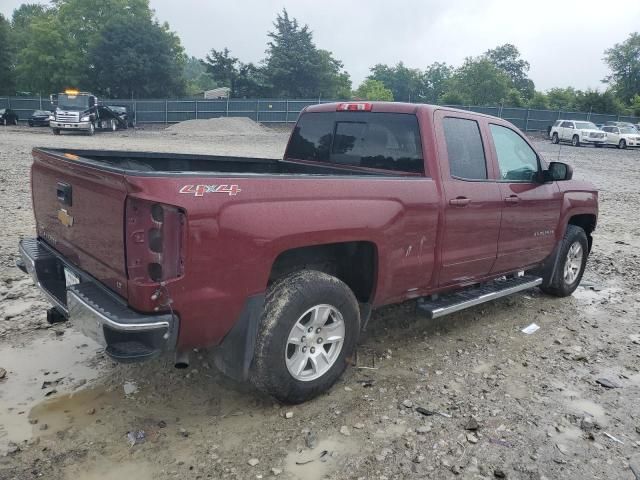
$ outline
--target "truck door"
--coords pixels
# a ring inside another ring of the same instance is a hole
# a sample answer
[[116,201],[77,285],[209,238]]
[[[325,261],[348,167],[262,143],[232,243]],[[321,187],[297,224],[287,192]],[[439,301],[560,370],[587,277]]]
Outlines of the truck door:
[[440,162],[441,177],[444,189],[444,218],[443,233],[441,237],[441,262],[438,285],[442,286],[470,282],[490,273],[496,258],[502,202],[499,185],[495,182],[493,163],[489,162],[486,153],[487,139],[479,122],[485,120],[459,112],[449,112],[440,110],[435,113],[436,132]]
[[513,271],[540,262],[550,254],[556,243],[555,230],[559,221],[562,197],[556,183],[541,183],[540,178],[541,163],[536,152],[520,134],[507,126],[490,123],[489,128],[491,139],[491,152],[496,158],[499,171],[499,185],[503,202],[503,207],[497,259],[492,273]]

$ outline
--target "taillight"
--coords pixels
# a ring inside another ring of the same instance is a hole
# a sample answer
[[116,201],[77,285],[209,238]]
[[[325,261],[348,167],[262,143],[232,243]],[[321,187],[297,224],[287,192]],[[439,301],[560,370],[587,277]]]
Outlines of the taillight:
[[336,110],[339,111],[372,111],[372,103],[338,103]]
[[139,284],[158,283],[177,278],[184,274],[183,241],[185,218],[183,211],[174,206],[143,200],[133,197],[128,197],[126,207],[126,243],[127,271],[129,280]]

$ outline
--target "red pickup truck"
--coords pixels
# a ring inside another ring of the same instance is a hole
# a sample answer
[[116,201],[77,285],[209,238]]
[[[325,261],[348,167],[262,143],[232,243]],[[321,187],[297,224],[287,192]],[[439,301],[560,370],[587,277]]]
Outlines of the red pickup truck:
[[37,237],[20,241],[20,263],[55,306],[48,313],[49,321],[68,319],[89,336],[103,344],[111,357],[122,362],[143,360],[165,352],[175,352],[177,366],[185,366],[192,348],[214,347],[215,362],[228,376],[251,380],[259,388],[285,402],[302,402],[326,390],[339,378],[354,353],[359,334],[375,307],[416,298],[416,308],[430,319],[535,286],[552,295],[569,296],[577,287],[583,274],[597,220],[598,194],[592,185],[572,179],[572,168],[560,162],[546,163],[523,134],[510,123],[494,117],[437,106],[376,102],[324,104],[306,108],[300,115],[282,160],[177,154],[35,149],[31,178]]

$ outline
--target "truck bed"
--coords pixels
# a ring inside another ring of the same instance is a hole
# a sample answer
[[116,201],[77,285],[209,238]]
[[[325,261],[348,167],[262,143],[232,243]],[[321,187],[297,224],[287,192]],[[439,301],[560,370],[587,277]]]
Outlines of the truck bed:
[[38,148],[34,151],[40,151],[63,160],[74,160],[112,172],[129,175],[150,175],[155,176],[171,174],[218,173],[268,175],[289,175],[293,174],[310,175],[367,175],[404,176],[403,172],[375,171],[349,166],[321,165],[315,162],[311,162],[265,158],[167,153],[120,151],[61,149]]

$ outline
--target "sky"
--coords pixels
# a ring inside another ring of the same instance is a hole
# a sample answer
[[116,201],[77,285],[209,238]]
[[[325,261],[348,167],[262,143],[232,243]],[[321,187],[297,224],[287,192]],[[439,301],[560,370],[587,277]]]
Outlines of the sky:
[[[181,38],[187,54],[202,58],[213,48],[220,50],[226,47],[243,62],[258,62],[264,58],[268,33],[277,14],[283,7],[302,24],[308,24],[318,47],[333,52],[334,57],[342,61],[356,87],[369,73],[369,68],[378,63],[393,65],[402,60],[409,67],[422,69],[437,61],[459,66],[467,56],[477,56],[494,47],[506,43],[514,44],[531,66],[529,74],[539,91],[555,87],[604,88],[601,81],[609,72],[602,59],[604,50],[626,39],[630,33],[640,30],[640,0],[617,0],[611,3],[593,0],[542,0],[525,2],[516,0],[247,0],[149,0],[160,22],[166,21]],[[0,13],[10,17],[12,10],[24,2],[18,0],[0,0]]]

